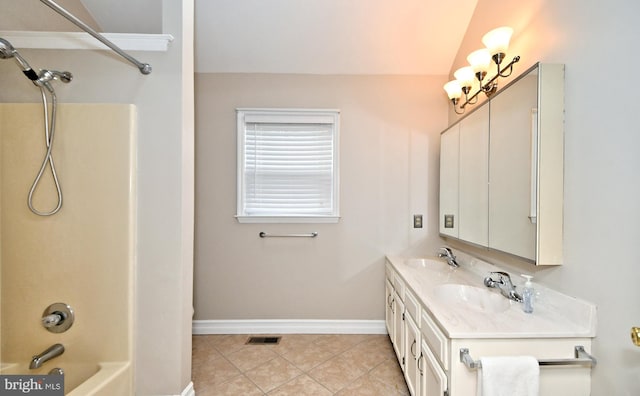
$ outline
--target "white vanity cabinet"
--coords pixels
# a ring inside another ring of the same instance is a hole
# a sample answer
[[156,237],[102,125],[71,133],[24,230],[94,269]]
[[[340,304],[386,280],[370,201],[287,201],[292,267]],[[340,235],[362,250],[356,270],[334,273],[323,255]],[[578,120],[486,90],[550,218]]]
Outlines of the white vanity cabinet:
[[421,310],[418,300],[411,291],[406,288],[399,275],[387,264],[386,271],[387,275],[386,284],[387,302],[385,318],[387,330],[395,352],[404,374],[407,385],[412,396],[421,396],[421,377],[419,371],[419,360],[421,356],[421,336],[419,327]]
[[419,362],[421,396],[432,396],[434,395],[441,396],[449,395],[448,390],[448,380],[447,375],[434,356],[428,344],[424,339],[421,343],[421,354]]
[[387,331],[391,341],[393,343],[395,336],[395,293],[391,282],[388,276],[385,281],[386,302],[385,311],[385,323]]
[[[451,351],[454,355],[452,361],[449,388],[449,396],[468,395],[475,395],[479,373],[477,369],[472,371],[459,361],[460,348],[468,349],[473,359],[477,360],[484,356],[534,356],[540,360],[565,358],[569,360],[574,359],[574,349],[576,345],[584,346],[587,350],[591,350],[591,339],[585,338],[535,339],[462,339],[451,339]],[[539,396],[589,396],[591,392],[591,368],[578,365],[576,366],[540,366]]]
[[[449,304],[435,298],[434,289],[448,283],[468,284],[471,275],[460,268],[453,270],[444,262],[439,270],[417,269],[406,263],[412,260],[391,259],[386,262],[386,316],[387,328],[410,392],[412,396],[467,396],[476,394],[481,369],[467,366],[461,359],[461,349],[467,349],[470,361],[478,361],[484,357],[507,356],[533,356],[540,361],[548,361],[555,364],[540,366],[539,396],[589,396],[591,385],[591,368],[589,359],[576,363],[576,346],[583,346],[586,351],[590,351],[592,339],[595,335],[595,306],[566,296],[547,307],[537,306],[540,311],[531,315],[523,313],[519,304],[511,304],[506,311],[480,311]],[[473,285],[482,283],[481,275],[475,275]],[[547,289],[546,298],[556,295]],[[559,308],[566,310],[553,313],[549,311]]]
[[416,298],[409,289],[405,289],[404,303],[405,307],[404,324],[404,342],[405,348],[404,373],[407,384],[411,394],[416,396],[421,395],[420,384],[420,376],[418,366],[420,356],[421,340],[421,336],[419,326],[421,311],[420,306]]
[[449,395],[448,390],[449,389],[447,373],[449,369],[450,354],[449,349],[449,340],[435,323],[431,316],[427,311],[423,309],[420,328],[422,337],[421,348],[421,354],[419,360],[419,371],[421,376],[420,380],[421,396],[436,396]]
[[[534,356],[540,360],[564,358],[571,360],[574,356],[574,347],[580,345],[590,350],[591,346],[591,338],[528,338],[520,339],[498,338],[447,338],[438,326],[423,312],[422,331],[422,347],[419,365],[421,375],[420,396],[457,396],[476,395],[479,371],[465,366],[460,360],[460,349],[468,349],[471,357],[476,361],[485,356]],[[540,366],[540,396],[590,396],[590,368],[582,366],[568,366],[564,367]]]
[[405,307],[403,302],[404,288],[404,283],[396,272],[387,264],[386,269],[386,290],[387,294],[386,301],[385,320],[388,333],[398,360],[404,365],[404,358],[405,350],[404,341],[405,337],[404,322],[404,315]]
[[412,291],[406,287],[399,274],[386,264],[386,301],[385,318],[387,330],[395,352],[402,369],[411,396],[442,396],[447,395],[448,383],[446,372],[449,360],[449,341],[423,308],[421,303]]

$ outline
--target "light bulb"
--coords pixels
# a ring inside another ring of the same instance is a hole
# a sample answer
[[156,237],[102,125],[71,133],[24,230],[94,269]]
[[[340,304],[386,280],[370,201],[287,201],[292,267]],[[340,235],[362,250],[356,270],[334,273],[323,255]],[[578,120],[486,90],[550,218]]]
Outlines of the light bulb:
[[466,66],[459,69],[454,72],[454,76],[459,82],[464,92],[465,90],[467,94],[471,89],[475,78],[475,74],[473,68],[469,66]]
[[510,39],[513,33],[513,29],[509,27],[500,27],[490,31],[483,36],[482,41],[487,48],[491,55],[500,54],[505,55],[509,46]]
[[457,100],[461,98],[462,92],[461,86],[459,81],[455,80],[452,80],[445,84],[444,88],[447,93],[448,97],[452,100]]
[[489,69],[491,62],[491,55],[485,47],[484,49],[480,49],[473,52],[468,55],[467,59],[476,75],[480,81],[485,76]]

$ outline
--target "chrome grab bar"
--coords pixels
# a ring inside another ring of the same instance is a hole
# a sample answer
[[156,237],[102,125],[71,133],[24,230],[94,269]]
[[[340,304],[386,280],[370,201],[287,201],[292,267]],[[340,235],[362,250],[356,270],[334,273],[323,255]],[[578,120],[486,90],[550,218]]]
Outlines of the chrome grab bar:
[[[586,352],[583,346],[574,346],[574,354],[575,358],[571,359],[567,358],[561,359],[539,359],[539,365],[542,366],[575,365],[581,365],[593,367],[597,364],[597,360],[593,356]],[[475,360],[470,356],[468,348],[460,348],[460,362],[464,364],[468,369],[472,370],[481,368],[481,360]]]
[[277,237],[307,237],[314,238],[318,236],[318,232],[304,233],[298,234],[294,233],[290,234],[272,234],[264,232],[260,232],[259,235],[260,238]]
[[71,22],[95,38],[121,56],[137,67],[141,73],[146,75],[151,73],[152,69],[151,65],[139,61],[124,51],[112,42],[94,30],[75,16],[52,0],[39,0],[44,4],[48,6],[52,9]]

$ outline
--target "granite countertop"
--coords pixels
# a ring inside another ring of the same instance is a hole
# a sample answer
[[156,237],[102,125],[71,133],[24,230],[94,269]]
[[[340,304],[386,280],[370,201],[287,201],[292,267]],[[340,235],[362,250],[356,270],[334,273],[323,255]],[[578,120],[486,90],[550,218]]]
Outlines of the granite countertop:
[[[501,270],[491,264],[475,261],[470,264],[460,262],[460,268],[452,268],[444,260],[434,257],[406,257],[388,256],[386,260],[420,302],[423,309],[428,310],[444,332],[450,338],[591,338],[596,336],[596,309],[595,305],[561,293],[534,283],[537,295],[532,314],[523,313],[522,304],[504,298],[498,290],[486,288],[483,283],[483,279],[489,272]],[[468,303],[459,298],[458,288],[457,284],[470,293],[472,300]],[[525,282],[519,275],[511,273],[513,284],[520,285]]]

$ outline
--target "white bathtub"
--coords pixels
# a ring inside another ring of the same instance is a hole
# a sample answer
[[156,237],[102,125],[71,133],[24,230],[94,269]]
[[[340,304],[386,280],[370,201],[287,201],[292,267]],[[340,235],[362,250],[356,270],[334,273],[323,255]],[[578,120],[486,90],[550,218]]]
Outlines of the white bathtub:
[[65,395],[70,396],[127,396],[132,394],[131,367],[130,362],[103,362],[96,364],[90,364],[68,363],[57,365],[51,365],[35,370],[29,370],[27,364],[9,363],[3,363],[0,368],[0,374],[17,375],[24,375],[47,374],[53,367],[59,367],[63,369],[65,374]]

